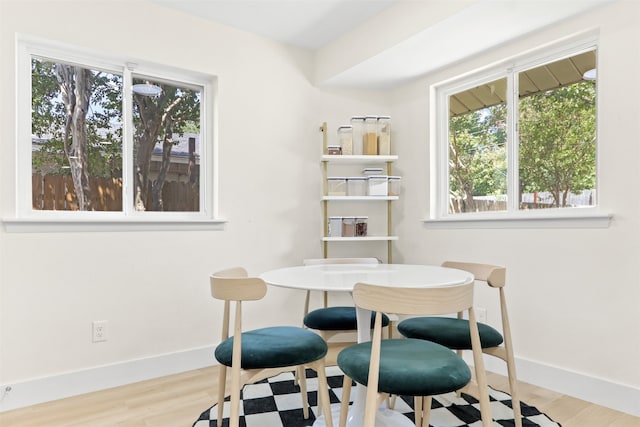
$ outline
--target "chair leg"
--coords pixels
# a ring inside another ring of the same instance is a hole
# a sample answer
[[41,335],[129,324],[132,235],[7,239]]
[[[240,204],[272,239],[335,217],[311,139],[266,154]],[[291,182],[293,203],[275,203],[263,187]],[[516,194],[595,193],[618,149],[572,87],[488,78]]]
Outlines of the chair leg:
[[429,427],[430,413],[431,406],[432,402],[432,396],[424,396],[422,399],[422,413],[423,411],[422,418],[422,427]]
[[414,413],[415,423],[416,427],[421,427],[423,414],[423,407],[422,409],[423,400],[421,396],[414,396]]
[[218,398],[217,400],[218,404],[217,419],[217,424],[221,426],[222,425],[224,404],[225,393],[226,379],[227,366],[221,364],[219,368]]
[[[456,350],[456,354],[461,358],[463,358],[463,351],[461,350]],[[462,390],[460,389],[461,390],[456,390],[456,392],[455,393],[457,398],[461,398]]]
[[325,367],[323,363],[317,370],[318,380],[318,415],[324,414],[325,424],[326,427],[333,427],[333,421],[332,414],[330,406],[329,389],[326,374]]
[[344,374],[342,393],[340,413],[339,427],[345,427],[347,419],[349,407],[350,394],[352,386],[352,382],[351,378]]
[[389,395],[386,400],[387,400],[387,408],[393,410],[395,407],[397,395]]
[[304,419],[308,419],[309,417],[308,397],[307,392],[307,387],[305,370],[305,366],[299,366],[295,369],[299,377],[299,383],[301,391],[301,395],[303,408],[303,413]]
[[515,372],[515,368],[512,363],[507,362],[510,392],[512,400],[512,405],[514,416],[515,427],[522,427],[522,420],[521,407],[520,403],[519,394],[517,390],[517,381]]

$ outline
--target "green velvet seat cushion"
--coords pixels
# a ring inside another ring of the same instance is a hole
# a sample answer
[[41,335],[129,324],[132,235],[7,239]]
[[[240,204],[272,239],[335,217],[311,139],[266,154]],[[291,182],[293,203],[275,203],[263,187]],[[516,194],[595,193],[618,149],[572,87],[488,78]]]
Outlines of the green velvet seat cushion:
[[[311,311],[303,319],[304,325],[311,329],[328,331],[345,330],[357,330],[357,319],[355,306],[333,306],[332,307],[322,308]],[[390,321],[388,315],[382,314],[382,326],[387,327]],[[371,328],[374,324],[375,314],[372,312],[371,321]]]
[[[471,349],[471,343],[468,320],[462,319],[443,317],[417,317],[404,320],[398,324],[398,330],[404,337],[421,339],[435,342],[452,349]],[[482,323],[478,323],[478,327],[482,348],[487,348],[499,346],[503,341],[502,335],[495,329],[488,325]]]
[[[448,348],[432,342],[416,339],[383,339],[381,346],[379,385],[378,391],[399,395],[422,396],[442,394],[460,389],[471,380],[471,372],[468,366],[458,355]],[[340,352],[337,359],[338,365],[343,372],[359,384],[367,385],[368,379],[371,342],[365,342],[348,347]]]
[[[315,361],[325,356],[328,350],[326,342],[316,333],[297,327],[279,326],[253,330],[242,333],[242,341],[241,368],[246,369],[274,368],[298,365]],[[233,336],[218,345],[215,351],[215,357],[222,365],[231,366],[232,362]]]

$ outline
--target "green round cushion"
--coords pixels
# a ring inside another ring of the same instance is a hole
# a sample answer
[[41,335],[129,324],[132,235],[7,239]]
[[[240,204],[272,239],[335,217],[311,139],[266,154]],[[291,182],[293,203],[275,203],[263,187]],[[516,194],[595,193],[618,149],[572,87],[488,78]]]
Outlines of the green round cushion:
[[[404,337],[421,339],[436,342],[449,348],[458,350],[471,349],[471,343],[468,320],[462,319],[443,317],[418,317],[404,320],[398,324],[398,330]],[[487,348],[499,346],[503,341],[502,335],[495,329],[488,325],[477,322],[482,348]]]
[[[333,307],[322,308],[311,311],[303,319],[304,325],[311,329],[328,331],[345,330],[357,330],[357,317],[355,307],[343,306],[331,306]],[[382,313],[382,326],[387,327],[390,321],[388,316]],[[373,328],[375,317],[375,313],[371,313],[371,327]]]
[[[328,350],[326,342],[317,334],[298,327],[280,326],[253,330],[242,333],[242,341],[241,368],[246,369],[253,369],[274,368],[292,366],[313,362],[324,357]],[[215,357],[222,365],[231,366],[234,338],[230,337],[218,345],[215,351]]]
[[[421,396],[436,395],[460,389],[471,381],[471,371],[465,362],[456,354],[448,348],[432,342],[416,339],[383,339],[381,344],[380,373],[378,391],[399,395]],[[338,365],[343,372],[359,384],[367,385],[368,381],[369,365],[371,349],[371,342],[365,342],[348,347],[340,352],[337,359]]]

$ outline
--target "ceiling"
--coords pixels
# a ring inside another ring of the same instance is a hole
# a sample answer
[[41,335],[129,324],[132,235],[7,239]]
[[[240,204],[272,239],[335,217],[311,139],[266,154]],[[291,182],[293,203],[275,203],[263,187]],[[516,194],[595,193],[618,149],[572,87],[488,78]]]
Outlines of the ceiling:
[[[382,88],[398,84],[446,66],[590,9],[615,0],[151,0],[157,4],[269,38],[279,42],[311,50],[316,52],[316,84],[326,86]],[[371,22],[385,22],[389,23],[378,34],[366,33],[357,40],[373,40],[366,55],[345,63],[344,58],[355,58],[354,49],[360,49],[349,36],[365,28],[371,29]],[[381,34],[398,36],[389,43],[380,42]],[[329,62],[331,72],[320,71]],[[411,26],[411,31],[402,28]]]
[[228,25],[235,28],[261,35],[280,42],[298,47],[314,50],[318,49],[366,21],[399,0],[152,0],[156,3],[209,20]]

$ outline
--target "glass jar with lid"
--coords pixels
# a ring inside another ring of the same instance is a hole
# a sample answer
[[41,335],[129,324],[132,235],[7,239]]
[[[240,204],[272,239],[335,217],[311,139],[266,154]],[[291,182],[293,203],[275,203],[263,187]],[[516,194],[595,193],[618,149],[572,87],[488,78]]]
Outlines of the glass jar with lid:
[[342,237],[355,237],[355,226],[356,218],[354,217],[343,217],[342,222]]
[[364,216],[360,217],[356,217],[355,226],[355,236],[358,237],[366,237],[367,235],[368,221],[368,217]]
[[377,138],[377,116],[366,116],[364,122],[363,149],[363,155],[378,155]]
[[346,186],[347,181],[346,177],[327,177],[327,196],[346,196],[347,187]]
[[352,126],[348,125],[343,126],[339,126],[337,131],[339,144],[341,148],[341,155],[353,155],[353,137]]
[[352,132],[353,150],[353,155],[362,155],[363,153],[362,149],[363,149],[362,143],[363,139],[365,116],[353,116],[351,119]]
[[368,177],[361,176],[363,177],[347,177],[347,195],[352,197],[367,196],[367,185]]
[[390,126],[391,124],[391,120],[389,116],[379,116],[377,119],[378,148],[378,155],[391,155],[391,130]]

